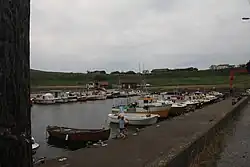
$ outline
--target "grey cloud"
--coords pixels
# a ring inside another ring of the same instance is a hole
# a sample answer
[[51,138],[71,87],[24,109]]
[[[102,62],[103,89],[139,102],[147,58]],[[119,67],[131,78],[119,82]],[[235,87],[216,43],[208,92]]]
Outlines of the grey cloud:
[[211,64],[222,63],[243,63],[248,59],[250,52],[249,44],[250,42],[250,23],[245,23],[241,21],[241,17],[250,16],[250,6],[246,0],[147,0],[76,0],[72,1],[66,0],[37,0],[32,2],[31,27],[31,67],[46,70],[67,71],[84,72],[91,69],[106,69],[107,71],[118,70],[138,69],[138,62],[145,63],[145,68],[156,68],[167,67],[171,68],[183,66],[195,66],[201,68],[207,67]]

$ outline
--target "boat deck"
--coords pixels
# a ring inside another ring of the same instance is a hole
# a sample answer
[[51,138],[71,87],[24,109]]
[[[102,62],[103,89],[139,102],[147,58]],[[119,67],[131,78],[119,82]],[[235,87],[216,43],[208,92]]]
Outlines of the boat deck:
[[58,159],[45,161],[46,163],[38,166],[42,167],[59,167],[63,166],[72,167],[80,167],[84,166],[91,167],[107,166],[112,167],[139,167],[153,164],[159,157],[166,156],[170,159],[174,155],[175,155],[184,147],[206,131],[219,120],[228,112],[232,109],[231,98],[220,102],[206,107],[202,109],[196,110],[196,112],[189,113],[185,115],[179,116],[144,129],[139,132],[137,136],[129,136],[128,139],[122,140],[113,140],[109,141],[107,146],[98,148],[89,148],[80,150],[70,153],[65,161],[59,162]]

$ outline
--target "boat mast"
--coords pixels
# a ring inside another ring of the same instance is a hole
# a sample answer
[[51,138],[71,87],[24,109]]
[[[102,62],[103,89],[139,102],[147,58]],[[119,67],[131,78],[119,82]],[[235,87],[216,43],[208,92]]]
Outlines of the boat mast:
[[148,94],[148,90],[146,86],[146,82],[144,74],[145,75],[144,73],[143,73],[145,69],[144,68],[144,63],[143,65],[143,72],[142,73],[143,85],[146,93]]

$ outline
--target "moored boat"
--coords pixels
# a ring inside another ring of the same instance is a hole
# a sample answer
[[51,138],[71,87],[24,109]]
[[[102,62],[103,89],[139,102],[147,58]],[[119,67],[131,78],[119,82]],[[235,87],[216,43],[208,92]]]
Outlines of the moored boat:
[[[167,118],[172,104],[168,103],[164,103],[158,102],[153,98],[149,97],[144,97],[146,98],[140,98],[137,102],[129,104],[129,105],[122,107],[124,108],[124,112],[129,113],[146,114],[155,114],[160,116],[160,118]],[[119,107],[113,107],[112,109],[112,113],[117,113],[120,111]]]
[[55,126],[48,126],[46,129],[49,135],[49,137],[51,137],[55,139],[61,140],[74,143],[75,142],[96,142],[100,140],[104,141],[109,139],[110,133],[110,128],[94,129],[79,129],[63,127]]
[[[131,125],[146,126],[154,124],[158,121],[159,115],[153,114],[145,114],[129,113],[123,113],[124,117],[128,120],[128,124]],[[109,121],[112,123],[119,123],[118,114],[108,114]]]
[[37,104],[55,104],[56,101],[55,100],[54,96],[50,93],[45,93],[47,94],[39,95],[38,96],[34,98],[34,103]]
[[107,98],[108,97],[104,94],[99,94],[97,95],[96,96],[96,100],[106,100]]
[[87,101],[87,96],[83,95],[82,95],[78,97],[77,96],[77,100],[81,102],[83,102]]
[[68,99],[68,102],[77,102],[78,98],[77,100],[77,95],[69,92],[66,92],[66,95]]
[[149,97],[143,97],[145,98],[140,98],[138,101],[138,105],[134,108],[129,108],[128,111],[128,113],[131,109],[132,111],[134,110],[138,113],[142,113],[146,114],[148,113],[152,114],[156,114],[160,116],[160,118],[167,118],[169,114],[169,110],[171,109],[172,104],[168,103],[160,103],[156,102],[156,99]]
[[33,154],[36,153],[37,149],[41,146],[37,143],[36,144],[34,137],[32,137],[31,140],[32,146],[32,150]]
[[113,93],[107,93],[107,99],[113,99],[114,98],[112,94]]
[[187,104],[183,103],[173,103],[169,112],[169,115],[172,116],[177,116],[182,114],[186,112]]

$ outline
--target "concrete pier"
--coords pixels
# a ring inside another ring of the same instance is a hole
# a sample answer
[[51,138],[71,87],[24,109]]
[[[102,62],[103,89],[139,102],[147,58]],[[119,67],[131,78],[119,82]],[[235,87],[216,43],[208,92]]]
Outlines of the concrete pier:
[[233,106],[230,98],[220,102],[195,111],[160,123],[144,129],[135,136],[129,136],[129,138],[125,140],[112,140],[108,142],[106,147],[93,148],[89,148],[76,151],[69,154],[66,160],[60,162],[56,159],[47,161],[39,166],[46,167],[59,167],[63,166],[72,167],[83,167],[81,166],[94,167],[104,166],[113,167],[121,167],[160,166],[183,167],[188,166],[204,147],[207,144],[213,139],[213,135],[229,122],[231,117],[240,110],[247,104],[248,100],[247,98],[243,98],[240,102]]

